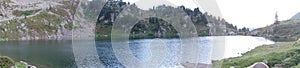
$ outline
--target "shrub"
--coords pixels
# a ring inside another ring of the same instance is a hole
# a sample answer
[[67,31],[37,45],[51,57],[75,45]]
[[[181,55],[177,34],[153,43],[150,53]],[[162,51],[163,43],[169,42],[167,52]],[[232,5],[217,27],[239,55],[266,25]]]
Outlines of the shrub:
[[14,61],[10,58],[6,56],[0,56],[0,67],[3,68],[8,68],[12,66]]
[[300,46],[300,43],[298,42],[296,42],[292,45],[295,46]]
[[23,14],[26,16],[31,15],[33,12],[33,10],[26,10],[22,12],[24,13]]

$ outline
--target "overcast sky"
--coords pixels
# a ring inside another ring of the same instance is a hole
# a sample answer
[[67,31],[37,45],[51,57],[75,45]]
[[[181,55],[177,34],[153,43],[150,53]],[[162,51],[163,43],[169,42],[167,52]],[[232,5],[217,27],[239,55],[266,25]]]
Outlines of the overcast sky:
[[[274,23],[276,10],[278,12],[279,20],[286,20],[290,18],[298,12],[300,12],[300,0],[216,0],[222,14],[222,16],[228,22],[238,26],[240,28],[246,26],[244,27],[255,28],[263,27],[265,26]],[[163,2],[157,3],[162,0],[140,0],[142,1],[136,0],[124,0],[122,1],[132,2],[130,3],[137,2],[143,2],[145,3],[137,4],[139,8],[139,6],[143,9],[152,8],[153,5],[163,4],[161,3]],[[193,8],[198,7],[196,3],[195,5],[195,0],[165,0],[167,1],[162,3],[170,2],[172,3],[166,3],[169,4],[178,6],[182,5],[185,5],[186,7]]]

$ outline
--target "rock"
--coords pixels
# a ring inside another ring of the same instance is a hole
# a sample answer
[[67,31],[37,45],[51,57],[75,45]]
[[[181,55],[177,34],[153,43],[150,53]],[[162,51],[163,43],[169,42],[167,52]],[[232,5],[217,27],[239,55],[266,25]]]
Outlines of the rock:
[[287,58],[282,61],[284,62],[289,61],[291,58]]
[[4,32],[5,32],[9,29],[6,28],[4,28]]
[[22,61],[19,62],[27,66],[25,67],[27,68],[38,68],[36,66],[30,65],[26,62]]
[[181,63],[181,65],[185,68],[211,68],[212,66],[212,64],[208,64],[198,63]]
[[262,62],[259,62],[255,63],[252,65],[246,68],[268,68],[270,67],[266,65],[266,64]]
[[282,64],[275,64],[274,67],[282,67],[284,65]]
[[21,26],[24,27],[26,25],[23,23],[21,23]]
[[299,42],[300,42],[300,38],[296,41]]

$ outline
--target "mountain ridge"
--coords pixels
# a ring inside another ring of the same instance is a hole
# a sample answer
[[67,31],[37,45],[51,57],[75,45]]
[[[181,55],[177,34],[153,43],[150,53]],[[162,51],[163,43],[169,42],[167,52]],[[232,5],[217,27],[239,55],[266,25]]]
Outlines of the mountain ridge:
[[300,12],[297,13],[292,17],[289,19],[299,19],[300,17]]

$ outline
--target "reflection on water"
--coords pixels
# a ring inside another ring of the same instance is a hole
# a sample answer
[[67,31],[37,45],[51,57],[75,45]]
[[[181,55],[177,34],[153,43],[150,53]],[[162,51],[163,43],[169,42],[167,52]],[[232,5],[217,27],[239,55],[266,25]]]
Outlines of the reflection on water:
[[[6,55],[11,57],[14,59],[21,60],[25,61],[42,68],[72,68],[76,66],[73,54],[72,47],[72,41],[44,41],[38,40],[40,41],[14,41],[0,42],[0,55]],[[258,46],[264,44],[271,44],[275,42],[265,39],[261,37],[241,36],[221,36],[213,37],[209,37],[200,37],[199,43],[201,46],[200,50],[202,50],[200,57],[201,57],[199,63],[207,63],[205,64],[211,63],[211,60],[231,57],[240,56],[240,54],[245,52]],[[110,41],[96,41],[96,47],[98,52],[99,58],[103,65],[106,65],[106,67],[110,67],[117,68],[124,67],[120,63],[116,57],[111,45]],[[161,65],[161,67],[176,67],[180,62],[181,57],[180,56],[181,53],[180,48],[181,48],[180,43],[180,39],[162,39],[166,45],[167,51],[166,56]],[[132,40],[129,42],[130,48],[133,54],[138,60],[143,61],[148,61],[151,57],[151,53],[149,45],[151,45],[151,41],[154,39],[141,39],[137,40]],[[224,43],[220,43],[218,42],[226,42]]]

